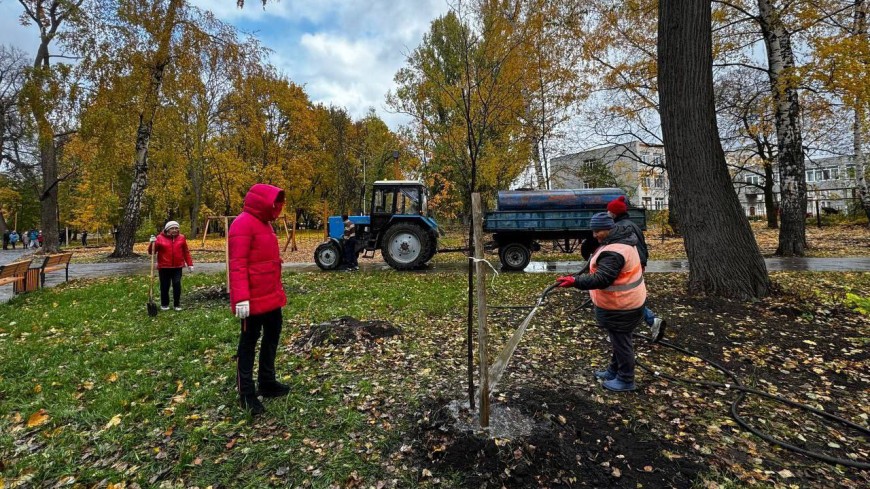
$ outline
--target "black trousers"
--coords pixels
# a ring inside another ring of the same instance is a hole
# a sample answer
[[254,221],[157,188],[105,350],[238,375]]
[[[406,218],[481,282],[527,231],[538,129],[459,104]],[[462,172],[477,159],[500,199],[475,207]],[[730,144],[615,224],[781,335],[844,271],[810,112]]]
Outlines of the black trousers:
[[607,330],[613,349],[613,355],[609,366],[609,370],[617,373],[617,377],[624,382],[634,382],[635,356],[633,349],[632,336],[631,332],[627,333],[615,332],[611,330]]
[[165,307],[169,307],[169,289],[171,284],[173,291],[173,303],[175,307],[179,307],[180,303],[181,289],[182,268],[162,268],[158,270],[160,284],[161,306]]
[[358,266],[358,256],[356,251],[357,241],[357,237],[346,238],[344,244],[344,262],[346,267],[354,267]]
[[260,348],[258,375],[258,383],[272,382],[276,381],[275,362],[283,322],[281,308],[261,314],[253,315],[241,320],[241,331],[237,353],[237,388],[240,395],[250,395],[255,393],[253,378],[253,370],[256,345],[262,329],[263,337]]

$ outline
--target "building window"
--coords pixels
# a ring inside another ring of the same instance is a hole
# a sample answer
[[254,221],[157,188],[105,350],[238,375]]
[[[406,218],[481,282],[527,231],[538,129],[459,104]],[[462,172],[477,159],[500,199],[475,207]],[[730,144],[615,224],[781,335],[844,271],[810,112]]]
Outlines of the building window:
[[746,175],[745,180],[746,184],[758,186],[760,185],[760,178],[758,175],[750,174],[751,175]]
[[595,165],[597,160],[595,159],[587,159],[583,160],[582,165],[585,169],[592,169]]
[[663,210],[664,208],[664,198],[655,198],[655,210]]
[[824,168],[820,168],[806,171],[806,182],[820,182],[834,180],[838,180],[840,177],[840,172],[838,167],[828,167]]
[[655,177],[654,186],[656,188],[665,188],[664,177],[661,173]]
[[652,207],[652,199],[649,197],[644,197],[642,198],[643,206],[644,208],[649,209]]
[[756,214],[756,209],[754,206],[750,206],[752,207],[749,207],[749,215],[750,217],[754,217]]

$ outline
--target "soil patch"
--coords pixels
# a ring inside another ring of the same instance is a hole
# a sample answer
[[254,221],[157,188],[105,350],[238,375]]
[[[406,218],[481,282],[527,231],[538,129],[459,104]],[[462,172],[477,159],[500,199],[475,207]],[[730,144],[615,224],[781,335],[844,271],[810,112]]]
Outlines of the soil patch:
[[307,350],[310,346],[333,345],[344,345],[356,342],[369,341],[395,336],[402,334],[402,330],[386,321],[379,320],[371,321],[361,321],[349,316],[344,316],[314,326],[299,340],[298,344]]
[[197,287],[191,290],[187,295],[187,299],[193,302],[229,302],[229,294],[224,285],[215,285],[211,286]]
[[513,439],[492,438],[481,432],[463,431],[459,428],[448,401],[440,400],[431,404],[419,417],[413,443],[420,465],[432,472],[434,477],[460,477],[463,487],[521,488],[542,487],[691,487],[699,472],[705,468],[700,461],[642,427],[633,427],[621,406],[603,406],[571,390],[525,389],[512,402],[512,408],[521,411],[536,422],[530,435]]

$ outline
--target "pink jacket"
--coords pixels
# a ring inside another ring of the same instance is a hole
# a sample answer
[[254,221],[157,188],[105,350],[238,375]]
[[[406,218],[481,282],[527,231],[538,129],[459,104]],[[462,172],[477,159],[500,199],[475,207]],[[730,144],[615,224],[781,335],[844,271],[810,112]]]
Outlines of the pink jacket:
[[254,184],[244,198],[244,210],[233,222],[230,227],[228,237],[230,296],[231,308],[234,314],[236,304],[246,300],[250,301],[250,314],[255,315],[265,313],[282,307],[287,303],[281,280],[281,260],[277,236],[269,223],[280,215],[284,200],[284,191],[277,187],[265,184]]

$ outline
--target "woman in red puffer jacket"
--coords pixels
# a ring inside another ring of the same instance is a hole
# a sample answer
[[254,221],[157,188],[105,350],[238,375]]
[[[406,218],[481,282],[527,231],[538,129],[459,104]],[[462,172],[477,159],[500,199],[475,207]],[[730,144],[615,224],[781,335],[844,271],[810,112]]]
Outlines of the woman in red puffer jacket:
[[[231,224],[228,236],[230,302],[232,311],[241,321],[241,331],[237,359],[237,385],[241,407],[256,415],[263,413],[266,409],[257,397],[257,392],[264,397],[277,397],[289,394],[289,387],[277,381],[274,364],[282,326],[281,308],[286,304],[286,297],[281,280],[281,260],[277,237],[270,223],[281,215],[284,202],[284,191],[277,187],[265,184],[254,184],[244,199],[244,210]],[[254,388],[253,375],[254,353],[261,329],[263,333],[258,374],[258,390]]]
[[193,271],[193,261],[184,235],[180,234],[178,221],[168,221],[164,227],[164,231],[156,237],[152,235],[150,241],[148,249],[149,254],[157,253],[157,264],[160,283],[161,303],[161,310],[169,310],[169,287],[173,288],[173,301],[175,310],[180,312],[181,280],[183,267],[188,266],[190,271]]

